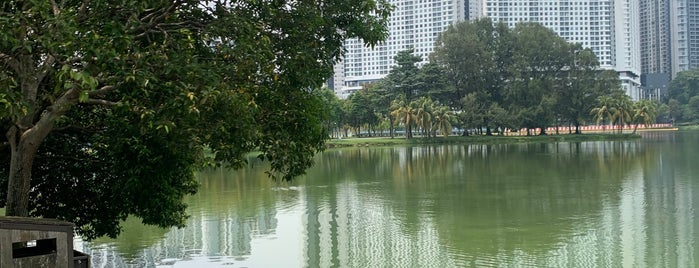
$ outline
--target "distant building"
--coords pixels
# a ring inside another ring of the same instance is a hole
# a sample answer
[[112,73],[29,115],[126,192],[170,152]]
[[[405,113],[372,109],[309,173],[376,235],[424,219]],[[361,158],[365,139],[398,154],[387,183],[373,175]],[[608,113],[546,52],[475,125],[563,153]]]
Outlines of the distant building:
[[641,81],[643,86],[644,92],[644,99],[661,100],[663,96],[666,96],[669,84],[671,80],[670,73],[644,73],[641,77]]
[[512,27],[521,22],[537,22],[551,29],[569,42],[580,43],[583,47],[590,48],[596,54],[603,69],[615,70],[619,75],[626,93],[633,99],[637,100],[642,98],[641,83],[640,79],[641,67],[639,28],[639,5],[638,0],[530,0],[526,1],[516,0],[483,0],[483,14],[495,21],[503,22]]
[[699,0],[674,0],[670,2],[670,29],[671,37],[672,77],[674,78],[679,72],[699,67]]
[[699,1],[695,0],[640,0],[641,26],[640,30],[641,44],[641,56],[644,94],[649,98],[658,98],[665,94],[670,80],[679,72],[699,67]]
[[479,17],[480,13],[478,9],[481,1],[467,0],[388,0],[395,7],[389,19],[389,38],[373,48],[366,47],[363,41],[355,38],[346,40],[344,46],[347,51],[343,60],[336,65],[331,87],[339,97],[344,98],[364,85],[383,78],[389,73],[394,64],[393,57],[400,51],[413,48],[417,56],[423,57],[421,64],[427,63],[428,56],[432,51],[438,34],[446,30],[448,26],[456,22],[463,21],[472,16]]

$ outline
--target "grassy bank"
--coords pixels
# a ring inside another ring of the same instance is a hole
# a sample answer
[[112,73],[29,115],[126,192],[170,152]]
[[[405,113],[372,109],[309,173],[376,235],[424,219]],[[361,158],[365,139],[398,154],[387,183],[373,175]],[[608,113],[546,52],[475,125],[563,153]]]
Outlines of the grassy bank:
[[678,126],[679,130],[683,131],[688,130],[699,130],[699,125],[685,125],[683,126]]
[[436,137],[431,138],[417,137],[410,139],[406,139],[402,137],[390,138],[385,137],[377,138],[360,138],[338,139],[327,140],[326,144],[328,148],[343,147],[378,146],[409,145],[438,144],[502,144],[525,143],[562,142],[597,141],[612,140],[627,140],[640,138],[639,134],[603,134],[598,133],[594,134],[580,134],[574,135],[570,134],[562,135],[530,136],[470,136],[466,137],[462,136]]

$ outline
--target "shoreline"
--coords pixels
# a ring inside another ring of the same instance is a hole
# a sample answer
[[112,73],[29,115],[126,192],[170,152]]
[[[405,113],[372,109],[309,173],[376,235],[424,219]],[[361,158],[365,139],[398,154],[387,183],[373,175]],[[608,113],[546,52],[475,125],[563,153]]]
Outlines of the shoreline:
[[596,132],[588,131],[578,134],[561,134],[557,135],[553,134],[540,136],[536,135],[528,136],[524,135],[498,136],[500,135],[488,136],[470,136],[426,137],[417,136],[411,139],[406,139],[402,136],[393,138],[387,137],[374,137],[354,138],[332,139],[327,140],[325,145],[326,149],[336,148],[359,147],[370,147],[404,145],[459,144],[510,144],[533,143],[566,142],[601,141],[630,140],[640,139],[641,135],[637,132],[666,131],[677,131],[682,129],[675,127],[673,128],[643,129],[638,129],[636,133],[625,132],[620,134],[618,133],[610,133],[609,130]]

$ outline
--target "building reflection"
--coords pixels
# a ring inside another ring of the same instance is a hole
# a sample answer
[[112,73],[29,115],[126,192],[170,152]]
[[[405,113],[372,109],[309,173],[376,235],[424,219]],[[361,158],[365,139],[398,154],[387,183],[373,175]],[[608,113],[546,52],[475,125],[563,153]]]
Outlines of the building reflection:
[[[439,241],[439,236],[431,218],[425,214],[418,217],[416,224],[409,227],[404,224],[388,201],[376,195],[367,195],[364,188],[371,188],[371,185],[364,185],[351,182],[337,184],[334,191],[324,191],[333,194],[324,196],[311,193],[303,195],[306,199],[306,264],[310,267],[455,267],[454,262]],[[313,191],[313,187],[306,190]]]
[[86,243],[82,249],[91,256],[92,267],[155,267],[159,265],[173,265],[179,262],[192,260],[194,258],[205,258],[226,264],[224,257],[234,260],[246,259],[251,254],[251,241],[255,237],[273,234],[277,226],[276,218],[276,211],[274,207],[267,209],[261,209],[254,217],[242,216],[234,210],[229,210],[226,214],[208,215],[203,212],[197,215],[191,215],[186,227],[180,229],[172,228],[163,239],[155,244],[143,249],[134,258],[125,258],[117,254],[119,243],[96,245]]

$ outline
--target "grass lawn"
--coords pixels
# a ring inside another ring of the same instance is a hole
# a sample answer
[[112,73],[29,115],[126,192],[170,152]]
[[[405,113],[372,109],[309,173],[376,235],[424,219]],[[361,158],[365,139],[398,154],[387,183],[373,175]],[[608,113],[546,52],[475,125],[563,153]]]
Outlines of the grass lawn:
[[434,137],[429,138],[421,137],[415,137],[411,139],[406,139],[402,137],[391,138],[387,137],[371,138],[357,138],[335,139],[328,140],[326,144],[328,148],[341,147],[368,146],[416,145],[427,144],[498,144],[521,143],[565,142],[591,141],[610,140],[622,140],[637,139],[641,136],[637,134],[619,134],[596,133],[592,134],[572,134],[556,135],[534,136],[465,136]]

